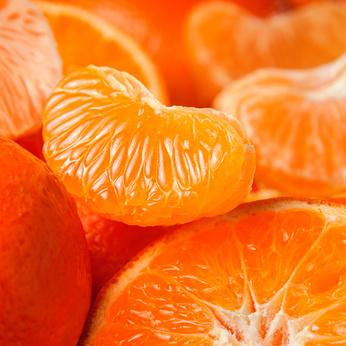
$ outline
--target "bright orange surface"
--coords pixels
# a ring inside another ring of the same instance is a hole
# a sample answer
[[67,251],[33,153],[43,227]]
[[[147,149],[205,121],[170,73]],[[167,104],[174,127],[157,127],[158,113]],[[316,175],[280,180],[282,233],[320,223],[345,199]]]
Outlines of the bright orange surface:
[[131,73],[149,88],[158,99],[165,103],[167,102],[166,90],[160,75],[151,60],[135,41],[129,36],[120,31],[100,18],[96,17],[91,13],[74,6],[65,4],[58,4],[43,2],[36,2],[47,17],[54,34],[63,63],[64,73],[67,74],[79,67],[83,67],[90,64],[113,67]]
[[245,75],[257,69],[267,67],[290,68],[298,68],[302,69],[317,66],[337,58],[346,51],[346,4],[321,1],[284,13],[271,16],[265,19],[258,18],[241,8],[227,2],[218,2],[200,5],[191,13],[186,26],[186,44],[189,51],[190,61],[196,79],[200,97],[207,103],[225,86],[236,79]]
[[[184,45],[184,26],[186,18],[194,6],[206,0],[181,0],[177,1],[163,0],[74,0],[49,0],[49,2],[60,2],[77,5],[105,19],[128,34],[141,44],[141,45],[150,56],[163,74],[168,86],[171,103],[175,105],[206,106],[196,93],[195,88]],[[263,0],[259,1],[249,0],[233,0],[257,15],[265,15],[275,10],[284,8],[275,0]]]
[[24,135],[31,134],[40,128],[44,103],[49,93],[59,80],[61,75],[61,64],[48,25],[43,15],[33,4],[25,0],[0,0],[0,122],[0,136],[16,139]]
[[18,345],[35,346],[39,345],[60,346],[75,346],[77,342],[89,309],[91,286],[90,262],[83,230],[73,203],[61,184],[44,163],[40,161],[12,141],[0,138],[0,295],[1,299],[0,320],[0,345]]
[[79,202],[78,205],[78,213],[85,232],[91,259],[91,263],[93,283],[93,292],[95,296],[103,285],[141,250],[150,243],[162,236],[168,231],[163,228],[155,227],[145,227],[131,226],[112,220],[107,219],[91,211]]
[[296,71],[289,71],[269,69],[260,71],[249,76],[225,89],[215,101],[216,107],[236,115],[243,124],[250,138],[256,146],[257,160],[257,179],[268,187],[280,190],[291,195],[310,196],[331,196],[342,193],[346,190],[346,91],[344,86],[346,82],[346,55],[332,63],[312,70]]
[[92,210],[118,221],[144,226],[165,225],[188,222],[204,216],[213,216],[230,210],[243,201],[251,186],[255,165],[255,152],[236,119],[226,118],[225,114],[214,110],[183,107],[168,107],[159,103],[146,88],[130,75],[113,69],[90,66],[76,71],[64,79],[49,99],[44,115],[44,155],[50,168],[56,173],[72,195],[81,200]]
[[331,206],[324,204],[291,200],[272,200],[243,206],[227,215],[194,223],[178,228],[176,234],[157,243],[143,254],[120,275],[115,277],[106,290],[100,294],[82,345],[99,345],[128,344],[134,341],[136,345],[284,345],[288,344],[311,345],[323,345],[340,344],[345,340],[346,286],[345,236],[346,228],[346,210],[344,206]]

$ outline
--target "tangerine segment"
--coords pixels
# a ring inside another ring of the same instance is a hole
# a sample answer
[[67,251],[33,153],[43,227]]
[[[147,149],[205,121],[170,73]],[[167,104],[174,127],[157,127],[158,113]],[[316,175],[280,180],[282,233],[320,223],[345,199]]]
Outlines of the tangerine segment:
[[61,77],[61,69],[60,60],[48,25],[42,13],[32,4],[25,0],[0,0],[0,128],[0,135],[6,137],[15,139],[39,129],[41,125],[41,118],[44,104],[49,93]]
[[257,169],[258,179],[268,186],[293,195],[324,196],[330,196],[346,191],[346,88],[346,55],[330,64],[315,69],[298,72],[270,69],[257,72],[231,85],[222,92],[215,101],[215,107],[236,114],[244,125],[257,150]]
[[225,86],[234,80],[247,74],[259,68],[269,67],[288,68],[305,68],[314,67],[337,58],[346,51],[346,4],[329,2],[317,2],[286,13],[274,15],[265,19],[261,19],[252,15],[245,10],[233,4],[224,2],[209,2],[196,7],[191,14],[186,26],[186,40],[192,66],[195,71],[195,76],[199,81],[201,97],[210,99]]
[[330,345],[330,340],[339,345],[345,339],[346,287],[346,263],[344,254],[346,250],[346,207],[323,203],[282,199],[256,202],[242,206],[229,214],[179,227],[176,233],[158,242],[146,251],[119,276],[114,277],[105,290],[100,294],[82,345],[98,345],[129,344],[134,341],[138,345]]
[[77,68],[86,66],[90,64],[113,67],[128,72],[132,74],[148,87],[159,100],[165,103],[168,101],[164,84],[156,68],[153,63],[147,55],[131,37],[120,31],[114,26],[89,12],[75,6],[66,4],[51,3],[43,1],[37,1],[38,4],[48,19],[58,45],[59,52],[62,58],[65,75]]
[[126,223],[144,226],[183,223],[202,217],[224,213],[239,204],[246,196],[250,188],[254,172],[255,160],[254,150],[236,119],[214,110],[183,107],[166,107],[159,103],[142,84],[129,74],[112,69],[91,66],[76,71],[63,80],[48,101],[44,119],[44,154],[49,166],[61,179],[70,193],[83,201],[91,209],[108,217]]

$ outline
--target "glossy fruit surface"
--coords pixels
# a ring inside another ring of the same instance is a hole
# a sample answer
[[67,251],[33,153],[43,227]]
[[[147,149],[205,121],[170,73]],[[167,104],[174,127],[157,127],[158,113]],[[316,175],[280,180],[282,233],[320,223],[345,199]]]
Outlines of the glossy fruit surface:
[[82,330],[89,309],[91,288],[90,263],[84,233],[73,202],[61,184],[44,163],[40,161],[12,141],[0,138],[0,247],[1,251],[0,266],[0,297],[1,301],[0,318],[0,345],[51,346],[75,346]]
[[30,2],[25,0],[0,0],[0,122],[0,136],[16,139],[24,135],[30,134],[41,127],[43,106],[48,95],[61,77],[61,63],[48,24],[40,10]]
[[268,67],[303,69],[327,63],[337,58],[346,51],[346,4],[321,1],[290,11],[275,15],[262,19],[252,15],[241,7],[225,2],[211,2],[197,6],[191,14],[186,25],[186,44],[189,51],[190,61],[199,89],[200,97],[209,102],[215,94],[234,80],[258,69]]
[[165,225],[188,222],[201,217],[216,215],[230,210],[243,201],[251,186],[255,163],[255,152],[236,119],[226,118],[225,114],[214,110],[183,107],[168,107],[159,103],[142,84],[129,74],[112,69],[89,66],[73,73],[64,79],[49,99],[45,112],[44,123],[44,154],[49,166],[59,177],[71,194],[82,201],[92,210],[114,220],[142,226]]
[[104,346],[134,342],[138,345],[306,345],[341,345],[345,339],[346,288],[344,255],[346,250],[346,207],[323,203],[291,200],[271,200],[242,206],[229,214],[179,227],[174,235],[159,241],[140,256],[119,275],[114,277],[106,289],[100,293],[82,345]]
[[216,107],[232,114],[237,114],[238,119],[242,122],[249,136],[255,145],[257,154],[257,179],[270,188],[274,188],[292,195],[309,196],[329,196],[342,193],[346,190],[346,69],[346,55],[332,63],[315,69],[300,71],[289,71],[274,69],[262,70],[251,75],[225,89],[215,101]]

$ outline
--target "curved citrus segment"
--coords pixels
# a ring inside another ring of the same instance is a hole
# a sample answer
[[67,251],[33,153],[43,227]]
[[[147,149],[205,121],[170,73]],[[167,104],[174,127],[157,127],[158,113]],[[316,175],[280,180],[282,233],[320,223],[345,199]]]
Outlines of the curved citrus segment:
[[166,107],[159,103],[142,84],[129,74],[108,68],[99,68],[91,66],[76,71],[62,81],[50,98],[45,111],[44,128],[44,155],[51,169],[58,174],[70,193],[82,200],[93,210],[110,218],[130,224],[151,225],[184,223],[200,217],[223,213],[233,208],[243,200],[250,189],[254,171],[255,152],[237,120],[214,110],[183,107]]
[[32,4],[25,0],[0,0],[0,122],[0,135],[9,138],[16,138],[39,129],[41,125],[41,120],[44,104],[49,93],[59,80],[61,69],[60,62],[49,27],[42,13]]
[[300,71],[288,71],[271,69],[259,71],[231,85],[222,92],[215,102],[217,108],[236,114],[243,124],[246,130],[256,147],[257,157],[257,172],[258,180],[268,186],[294,195],[309,196],[330,196],[346,191],[346,88],[346,55],[331,64],[310,70]]
[[254,16],[234,4],[222,2],[212,2],[200,5],[193,11],[188,21],[186,32],[187,46],[190,52],[190,60],[200,87],[200,93],[209,100],[223,87],[235,79],[243,76],[259,68],[269,67],[288,68],[309,68],[325,63],[337,58],[346,51],[346,4],[321,1],[286,13],[276,15],[263,19]]
[[346,242],[346,207],[311,202],[288,200],[271,200],[266,202],[257,202],[243,206],[227,215],[200,221],[178,228],[176,233],[150,247],[118,276],[114,277],[107,287],[100,293],[82,345],[104,346],[134,342],[138,345],[294,345],[322,345],[341,344],[345,339],[346,287],[346,264],[345,260]]
[[92,64],[111,67],[131,73],[150,89],[155,96],[162,102],[167,102],[167,96],[163,82],[156,68],[147,55],[131,37],[120,31],[115,27],[89,12],[75,6],[66,4],[57,4],[39,1],[38,4],[48,19],[54,34],[63,63],[65,75],[79,67],[83,67]]

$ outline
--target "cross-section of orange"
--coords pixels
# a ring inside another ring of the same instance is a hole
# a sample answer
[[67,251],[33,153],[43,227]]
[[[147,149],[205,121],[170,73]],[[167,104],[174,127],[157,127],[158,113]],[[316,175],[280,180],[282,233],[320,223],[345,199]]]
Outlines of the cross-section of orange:
[[236,114],[243,124],[249,136],[255,145],[257,154],[257,176],[259,181],[264,183],[268,187],[280,190],[292,195],[309,196],[328,196],[346,192],[346,57],[344,56],[330,64],[314,69],[302,71],[289,71],[274,69],[268,69],[256,72],[231,85],[223,91],[215,101],[215,107]]
[[119,275],[114,277],[107,287],[100,294],[82,345],[89,346],[127,345],[132,343],[138,345],[236,345],[240,346],[259,345],[300,345],[342,345],[346,338],[346,210],[345,206],[293,200],[271,200],[266,202],[257,202],[243,206],[227,215],[197,222],[178,228],[176,234],[158,242],[144,252]]
[[48,25],[43,15],[36,6],[25,0],[0,0],[0,135],[9,138],[15,139],[40,129],[42,113],[47,96],[59,80],[61,76],[61,69],[60,60]]
[[122,222],[144,226],[183,223],[197,218],[219,214],[231,210],[245,198],[251,186],[255,163],[255,152],[237,120],[215,110],[183,107],[168,107],[163,105],[137,80],[129,74],[113,69],[90,66],[76,71],[64,79],[50,97],[44,114],[44,154],[49,166],[61,179],[70,193],[83,200],[90,209]]
[[132,38],[119,30],[114,26],[89,12],[75,6],[66,4],[51,3],[43,1],[38,1],[37,3],[47,17],[53,31],[63,63],[64,72],[66,74],[77,68],[92,64],[113,67],[131,73],[149,88],[157,98],[163,102],[167,102],[167,98],[165,88],[162,80],[156,68],[148,56]]
[[236,5],[224,2],[211,2],[199,5],[191,14],[186,27],[186,40],[192,67],[199,86],[201,96],[208,102],[223,87],[235,79],[243,76],[259,68],[269,67],[290,68],[309,68],[325,63],[337,58],[346,51],[346,4],[322,1],[311,4],[286,13],[276,15],[263,19],[254,16]]

